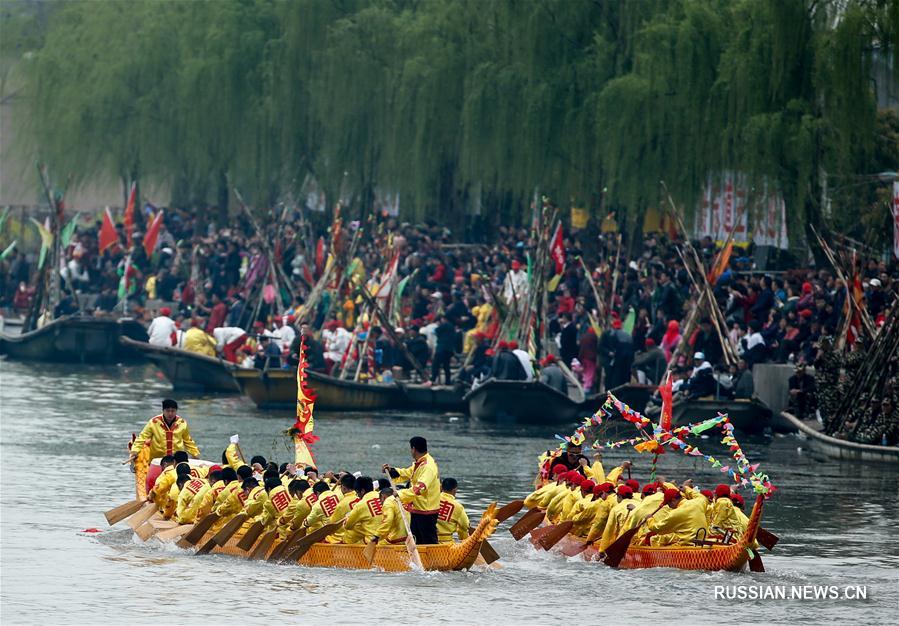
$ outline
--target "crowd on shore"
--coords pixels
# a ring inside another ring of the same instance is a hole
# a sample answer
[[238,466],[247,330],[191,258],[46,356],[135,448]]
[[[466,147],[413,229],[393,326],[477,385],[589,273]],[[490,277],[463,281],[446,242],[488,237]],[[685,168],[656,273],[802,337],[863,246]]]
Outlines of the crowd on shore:
[[[753,364],[764,362],[813,364],[822,336],[832,336],[840,330],[848,288],[830,269],[799,268],[774,274],[756,271],[747,251],[737,248],[713,289],[727,327],[702,317],[670,368],[695,292],[675,243],[664,233],[649,233],[629,256],[616,233],[581,231],[563,238],[566,261],[547,298],[547,325],[558,351],[535,364],[524,346],[499,338],[498,308],[512,308],[527,295],[537,239],[529,229],[501,225],[489,245],[455,242],[451,232],[441,226],[405,224],[389,217],[365,224],[342,223],[344,248],[361,225],[367,232],[341,270],[346,275],[341,291],[326,290],[312,312],[300,315],[327,258],[300,212],[269,220],[261,233],[242,215],[223,228],[202,227],[197,211],[173,210],[167,212],[153,252],[148,257],[136,231],[131,255],[119,245],[98,253],[98,226],[79,226],[64,253],[60,273],[67,294],[53,314],[113,315],[124,309],[150,323],[151,340],[223,357],[247,367],[286,367],[295,362],[302,316],[311,368],[375,378],[415,374],[414,360],[427,368],[431,381],[468,382],[489,376],[518,379],[537,377],[563,391],[570,370],[588,392],[633,381],[657,384],[669,368],[683,394],[751,396]],[[899,281],[898,265],[867,257],[858,264],[866,308],[876,325],[894,304]],[[17,251],[0,264],[0,307],[26,313],[35,294],[35,260]],[[387,332],[367,310],[356,286],[367,283],[372,294],[391,271],[402,296],[390,295],[397,334]],[[290,288],[258,290],[260,270],[272,248]],[[710,265],[718,247],[708,238],[694,243],[701,257]],[[394,252],[398,255],[395,271],[386,263]],[[725,349],[738,356],[736,363],[725,360]],[[802,389],[803,398],[815,395],[813,390]]]

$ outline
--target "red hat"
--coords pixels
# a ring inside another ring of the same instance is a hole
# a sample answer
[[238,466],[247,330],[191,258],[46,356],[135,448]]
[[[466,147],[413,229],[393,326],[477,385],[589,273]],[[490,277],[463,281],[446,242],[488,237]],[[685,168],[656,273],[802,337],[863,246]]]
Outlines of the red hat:
[[552,469],[552,475],[557,476],[561,474],[565,474],[568,470],[567,466],[561,463],[553,466]]
[[810,309],[804,309],[799,312],[800,316],[804,318],[808,318],[812,317],[813,313]]
[[501,350],[510,348],[508,342],[504,341],[501,341],[497,344],[497,348]]
[[667,504],[673,501],[681,496],[679,489],[669,488],[670,489],[665,489],[664,494],[664,498],[663,502]]
[[217,471],[221,471],[222,469],[221,465],[213,465],[209,467],[208,473],[211,473]]
[[611,482],[604,482],[597,485],[596,489],[603,493],[610,493],[614,491],[615,487]]
[[622,325],[621,320],[617,318],[614,318],[611,325],[613,329],[621,329]]
[[290,323],[294,323],[296,320],[296,316],[292,314],[289,314],[287,317],[287,322]]
[[519,346],[518,342],[513,340],[508,342],[508,346],[510,350],[516,350],[520,347]]
[[545,366],[558,362],[555,356],[550,354],[541,359],[540,362],[541,367],[547,367]]
[[511,267],[513,270],[517,270],[521,268],[521,263],[516,259],[511,262]]
[[631,488],[633,492],[635,492],[639,491],[640,487],[639,482],[635,479],[629,479],[625,481],[625,485],[626,485]]
[[485,355],[488,356],[493,356],[495,355],[495,351],[492,349],[488,349],[485,351]]
[[172,311],[170,307],[164,306],[159,309],[159,314],[163,316],[170,316]]
[[325,328],[328,330],[333,331],[337,329],[339,324],[340,323],[336,320],[330,320],[325,324]]
[[580,487],[584,492],[592,493],[592,492],[596,485],[591,479],[587,479],[580,482]]
[[651,338],[647,338],[645,341],[645,347],[647,348],[651,348],[656,346],[656,344],[655,340]]
[[567,473],[567,481],[574,485],[578,485],[583,482],[584,478],[577,470],[572,470]]
[[253,328],[265,328],[265,324],[261,321],[256,321],[253,326],[255,327]]
[[732,493],[731,498],[735,506],[740,507],[738,508],[743,508],[745,503],[744,499],[741,495],[736,493]]
[[714,496],[713,491],[706,489],[700,491],[700,493],[704,496],[709,499],[712,499]]
[[805,294],[810,294],[812,291],[812,286],[810,282],[804,282],[802,285],[802,293]]
[[716,498],[721,497],[731,497],[731,490],[729,485],[723,484],[719,484],[714,491],[714,495]]
[[653,483],[649,483],[644,485],[642,489],[642,495],[650,495],[655,494],[658,488],[657,484]]
[[633,491],[630,486],[624,485],[620,485],[617,489],[617,494],[622,497],[629,496],[633,495]]

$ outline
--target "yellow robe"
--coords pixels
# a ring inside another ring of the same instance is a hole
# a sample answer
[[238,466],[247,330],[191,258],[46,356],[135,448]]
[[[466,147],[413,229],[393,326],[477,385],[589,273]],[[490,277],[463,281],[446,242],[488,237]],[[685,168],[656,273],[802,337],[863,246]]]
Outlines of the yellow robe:
[[274,488],[268,493],[268,497],[263,504],[263,512],[260,520],[267,530],[273,530],[278,526],[278,521],[288,508],[292,500],[288,490],[283,485]]
[[236,444],[230,442],[225,451],[225,457],[228,464],[231,467],[236,471],[240,466],[246,464],[241,460]]
[[609,513],[603,532],[600,549],[604,550],[615,541],[618,537],[626,528],[628,519],[632,510],[636,507],[638,503],[632,499],[627,498],[612,507]]
[[226,484],[223,480],[220,480],[211,485],[209,490],[205,494],[197,512],[197,519],[200,519],[211,513],[213,504],[218,496],[225,488]]
[[285,514],[289,519],[290,529],[297,529],[301,527],[309,514],[318,497],[310,487],[301,496],[293,501]]
[[211,511],[222,518],[226,518],[241,512],[243,508],[243,504],[241,496],[241,486],[236,480],[228,483],[222,491],[218,495],[215,500]]
[[194,457],[200,457],[200,451],[191,436],[186,421],[177,415],[170,429],[166,424],[161,414],[150,419],[133,443],[130,454],[138,454],[146,444],[150,447],[150,459],[158,458],[168,454],[172,454],[176,451],[185,450]]
[[608,496],[602,500],[600,505],[596,509],[590,528],[587,534],[587,541],[593,542],[602,538],[608,519],[610,511],[617,502],[615,496]]
[[[346,493],[341,494],[339,503],[328,519],[328,523],[337,523],[347,517],[359,499],[354,490]],[[330,543],[339,543],[343,542],[344,527],[342,527],[326,539]]]
[[401,479],[408,480],[411,488],[398,491],[400,499],[404,504],[411,504],[412,512],[435,514],[439,511],[441,492],[438,466],[430,454],[426,453],[410,467],[401,469],[395,468]]
[[576,486],[573,490],[569,487],[563,491],[559,492],[550,502],[546,508],[546,515],[548,520],[556,524],[558,520],[567,519],[567,516],[579,498],[580,488]]
[[527,496],[524,501],[524,506],[530,509],[535,508],[541,508],[545,509],[552,499],[560,490],[565,488],[565,485],[555,482],[549,482],[539,488]]
[[729,530],[734,531],[735,538],[739,539],[745,531],[749,520],[733,504],[730,498],[723,497],[715,500],[714,504],[710,507],[709,526],[711,532],[714,532],[715,527],[725,530]]
[[437,521],[438,543],[454,543],[454,532],[460,541],[464,541],[469,535],[470,521],[463,505],[457,501],[455,497],[448,493],[441,494],[440,506]]
[[597,485],[607,481],[605,471],[601,461],[596,459],[592,465],[584,468],[585,473],[587,477],[594,481]]
[[662,504],[664,500],[664,493],[657,492],[642,499],[630,514],[626,527],[622,529],[622,532],[636,527],[645,520],[648,516],[653,514]]
[[574,524],[572,528],[572,534],[586,537],[592,525],[598,511],[603,504],[603,500],[598,498],[594,500],[592,497],[586,498],[583,497],[575,506],[571,513],[570,519]]
[[179,495],[174,518],[181,524],[189,524],[194,522],[203,499],[210,488],[209,482],[203,479],[195,478],[185,483]]
[[164,510],[167,505],[170,487],[175,483],[177,476],[175,469],[175,465],[168,465],[157,478],[149,495],[151,500],[155,503],[160,510]]
[[304,525],[310,533],[324,526],[339,503],[338,495],[331,490],[320,493],[318,499],[312,507],[309,514],[304,521]]
[[372,491],[365,494],[355,503],[346,520],[343,535],[343,542],[349,544],[362,543],[377,535],[377,531],[383,520],[383,507],[378,492]]
[[682,499],[676,508],[666,507],[657,513],[647,524],[650,531],[657,534],[651,538],[651,544],[655,546],[676,545],[690,545],[695,537],[696,531],[700,528],[707,529],[707,522],[705,512],[705,504],[702,499],[695,498],[693,499]]
[[[409,522],[409,514],[401,505],[395,496],[391,496],[383,502],[382,507],[383,515],[381,523],[378,527],[376,533],[379,540],[394,544],[401,543],[406,540],[407,536],[406,524]],[[405,523],[403,520],[404,516],[406,519]]]

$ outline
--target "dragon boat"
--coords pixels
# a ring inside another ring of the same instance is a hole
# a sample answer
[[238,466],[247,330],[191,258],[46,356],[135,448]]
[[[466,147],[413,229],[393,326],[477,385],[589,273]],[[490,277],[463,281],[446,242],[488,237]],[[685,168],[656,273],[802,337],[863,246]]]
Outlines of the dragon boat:
[[[631,544],[616,568],[621,569],[636,569],[662,567],[690,570],[725,571],[738,572],[745,570],[752,556],[753,547],[761,522],[764,504],[764,496],[758,495],[755,501],[746,531],[737,542],[708,541],[699,537],[693,542],[697,545],[684,545],[659,547]],[[583,550],[585,538],[569,533],[551,548],[551,552],[567,556],[579,555],[587,562],[602,562],[602,554],[595,543]],[[532,531],[530,539],[535,546],[539,546],[539,540],[545,525]]]
[[[319,542],[314,544],[299,557],[288,561],[305,566],[353,569],[375,569],[392,572],[402,572],[416,569],[406,544],[379,544],[374,552],[374,557],[370,563],[365,554],[365,544],[336,544]],[[493,533],[498,523],[496,515],[497,508],[495,503],[489,506],[482,516],[477,526],[466,540],[458,543],[415,546],[423,568],[427,571],[459,571],[468,569],[476,564],[483,544]],[[208,553],[250,558],[270,559],[282,546],[276,541],[261,552],[241,549],[238,545],[250,525],[245,524],[222,545],[213,547]],[[145,499],[159,471],[158,459],[151,460],[142,451],[135,463],[135,482],[136,494],[139,500]],[[223,524],[219,523],[211,527],[195,545],[202,546],[210,542]],[[212,464],[206,461],[190,460],[192,466]]]

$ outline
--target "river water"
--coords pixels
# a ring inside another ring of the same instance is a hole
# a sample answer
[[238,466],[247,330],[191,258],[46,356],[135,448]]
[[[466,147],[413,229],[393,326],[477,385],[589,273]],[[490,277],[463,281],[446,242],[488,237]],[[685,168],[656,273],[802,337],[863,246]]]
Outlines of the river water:
[[[779,489],[766,508],[765,526],[782,538],[773,553],[763,552],[766,574],[705,573],[663,569],[620,571],[536,551],[511,539],[505,523],[490,542],[503,557],[501,570],[391,574],[274,565],[217,555],[195,557],[172,546],[138,543],[126,525],[108,530],[102,512],[133,497],[133,475],[119,462],[126,457],[126,443],[171,391],[150,366],[92,368],[0,362],[0,371],[0,620],[3,624],[258,623],[289,619],[306,623],[544,623],[571,619],[620,623],[645,623],[676,620],[686,623],[811,623],[851,620],[866,624],[896,623],[899,558],[899,470],[890,466],[842,464],[815,459],[794,436],[742,441],[750,462],[760,462]],[[410,435],[426,436],[443,475],[460,479],[459,496],[473,520],[492,500],[504,503],[529,492],[539,451],[553,445],[555,428],[496,426],[457,416],[421,414],[352,415],[316,412],[317,454],[320,468],[358,470],[375,475],[382,463],[406,464]],[[284,462],[292,457],[281,432],[293,422],[290,414],[258,411],[248,399],[239,397],[179,397],[180,412],[188,421],[205,459],[218,460],[230,434],[239,432],[243,451]],[[785,586],[788,597],[795,585],[834,585],[840,597],[833,599],[730,599],[715,596],[734,584],[755,588]],[[668,453],[659,464],[666,476],[680,480],[692,476],[704,486],[714,486],[719,477],[702,462]],[[618,449],[605,455],[607,468],[621,460],[638,456]],[[634,458],[640,483],[646,480],[646,458]],[[847,599],[845,589],[865,588],[867,599]],[[701,445],[715,455],[714,438]]]

